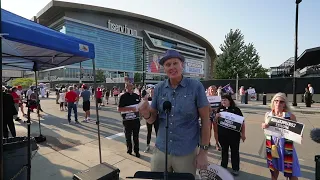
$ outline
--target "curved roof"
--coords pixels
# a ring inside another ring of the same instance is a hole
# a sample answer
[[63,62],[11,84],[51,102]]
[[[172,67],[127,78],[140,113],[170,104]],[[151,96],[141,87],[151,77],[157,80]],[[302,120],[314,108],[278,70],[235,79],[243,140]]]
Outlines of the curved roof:
[[199,35],[188,30],[173,24],[160,20],[142,15],[137,14],[119,10],[101,7],[89,5],[74,3],[53,0],[49,3],[37,14],[37,18],[39,23],[47,26],[63,16],[65,11],[79,11],[84,12],[95,13],[105,15],[109,15],[141,22],[152,25],[157,26],[176,33],[181,35],[195,42],[201,46],[207,49],[207,50],[212,62],[217,56],[215,50],[211,44],[204,38]]

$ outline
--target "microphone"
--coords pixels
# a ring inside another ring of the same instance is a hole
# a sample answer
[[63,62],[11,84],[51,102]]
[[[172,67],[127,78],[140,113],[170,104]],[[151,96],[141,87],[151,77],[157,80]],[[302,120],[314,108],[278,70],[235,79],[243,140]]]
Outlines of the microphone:
[[146,90],[143,90],[141,95],[142,97],[142,98],[146,96],[147,93]]
[[170,113],[171,111],[172,105],[170,101],[165,101],[163,104],[163,109],[166,113]]
[[311,130],[310,135],[311,138],[314,142],[319,143],[320,143],[320,128],[313,128],[315,129]]

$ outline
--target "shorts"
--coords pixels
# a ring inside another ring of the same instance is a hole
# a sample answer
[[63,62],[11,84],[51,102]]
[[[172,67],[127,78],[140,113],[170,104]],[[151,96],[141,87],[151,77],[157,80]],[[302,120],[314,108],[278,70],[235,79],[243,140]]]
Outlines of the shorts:
[[83,104],[83,111],[85,111],[85,112],[90,110],[90,101],[84,101]]
[[102,103],[102,99],[100,98],[98,98],[97,101],[98,103]]

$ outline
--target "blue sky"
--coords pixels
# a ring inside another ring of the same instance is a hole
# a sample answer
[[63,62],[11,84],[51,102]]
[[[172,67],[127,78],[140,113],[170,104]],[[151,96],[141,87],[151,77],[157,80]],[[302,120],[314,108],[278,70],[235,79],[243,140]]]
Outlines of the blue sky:
[[[232,29],[240,29],[244,35],[245,41],[253,43],[257,49],[261,58],[260,62],[264,67],[277,66],[294,55],[295,0],[100,0],[67,0],[67,1],[94,5],[128,11],[160,19],[180,26],[190,30],[206,38],[213,46],[218,53],[221,52],[219,48],[220,44],[223,43],[226,34]],[[320,0],[303,0],[299,7],[299,48],[298,53],[299,55],[306,49],[320,46],[320,36],[316,33],[320,31],[319,17],[320,19]],[[31,18],[51,0],[2,0],[2,8],[27,18]]]

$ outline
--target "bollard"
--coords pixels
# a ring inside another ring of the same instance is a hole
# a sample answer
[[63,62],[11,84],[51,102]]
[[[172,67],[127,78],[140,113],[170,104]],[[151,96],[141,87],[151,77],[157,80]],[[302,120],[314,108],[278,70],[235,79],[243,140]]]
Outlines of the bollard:
[[266,94],[263,93],[263,105],[266,105],[267,103],[267,98]]
[[315,164],[316,162],[315,167],[315,180],[320,180],[320,155],[316,155],[315,158]]

